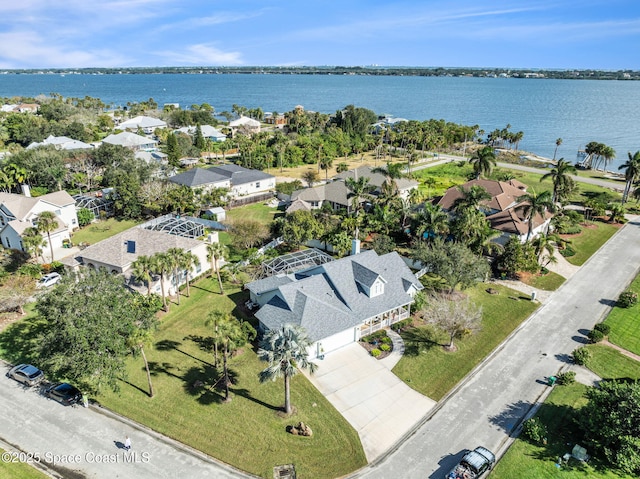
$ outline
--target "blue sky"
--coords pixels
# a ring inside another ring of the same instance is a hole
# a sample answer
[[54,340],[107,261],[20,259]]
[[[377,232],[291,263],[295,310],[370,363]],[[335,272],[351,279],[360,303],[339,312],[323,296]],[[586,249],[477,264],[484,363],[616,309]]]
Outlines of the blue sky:
[[381,0],[225,0],[5,0],[0,3],[0,68],[50,68],[168,66],[256,66],[352,65],[601,69],[640,69],[640,2],[636,0],[510,0],[415,0],[411,1]]

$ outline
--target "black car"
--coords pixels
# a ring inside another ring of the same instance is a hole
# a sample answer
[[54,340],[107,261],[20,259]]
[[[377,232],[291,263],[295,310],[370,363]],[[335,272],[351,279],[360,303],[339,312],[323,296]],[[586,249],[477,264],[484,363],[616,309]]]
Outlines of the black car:
[[39,384],[43,380],[44,376],[43,372],[39,369],[29,364],[21,364],[14,367],[7,373],[7,376],[12,378],[26,386],[33,386]]
[[59,383],[46,389],[45,394],[48,398],[53,399],[64,405],[73,405],[79,402],[82,398],[82,393],[75,387],[67,383]]

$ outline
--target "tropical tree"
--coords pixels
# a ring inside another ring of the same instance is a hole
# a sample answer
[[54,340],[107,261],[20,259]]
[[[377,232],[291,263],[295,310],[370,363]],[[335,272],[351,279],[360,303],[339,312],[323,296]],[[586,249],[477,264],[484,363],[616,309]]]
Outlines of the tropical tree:
[[403,165],[400,163],[395,163],[387,162],[386,166],[373,168],[371,171],[374,173],[381,173],[386,177],[381,188],[383,195],[390,198],[395,197],[398,192],[398,187],[397,180],[404,177],[403,170]]
[[555,250],[556,246],[566,243],[567,241],[562,239],[559,235],[552,233],[540,233],[531,243],[534,248],[535,253],[539,263],[543,266],[555,261]]
[[178,305],[180,305],[179,276],[179,271],[183,268],[184,260],[185,250],[181,248],[174,248],[167,249],[166,253],[166,257],[171,271],[172,270],[173,281],[175,285],[177,300]]
[[153,264],[151,256],[140,255],[132,264],[132,276],[138,281],[144,282],[147,286],[147,294],[150,295],[151,293],[151,285]]
[[319,178],[318,172],[314,170],[310,169],[309,169],[302,174],[302,179],[308,184],[309,188],[313,187],[314,183],[318,182]]
[[302,369],[307,369],[313,374],[318,366],[308,359],[308,350],[312,344],[303,327],[285,324],[280,327],[266,332],[258,350],[258,356],[261,360],[269,362],[269,366],[259,373],[260,382],[274,381],[280,377],[284,377],[285,397],[284,413],[292,414],[290,395],[290,379]]
[[319,168],[325,171],[325,181],[328,181],[328,173],[329,169],[331,169],[333,165],[333,159],[329,157],[323,157],[319,159]]
[[31,257],[36,258],[41,257],[43,252],[43,248],[46,243],[40,232],[34,227],[29,227],[24,230],[22,237],[23,246]]
[[206,247],[207,251],[207,258],[211,263],[211,276],[215,270],[220,288],[220,294],[224,294],[223,286],[221,278],[219,265],[219,261],[223,259],[228,252],[227,248],[222,244],[218,242],[213,243],[208,243]]
[[[359,213],[363,207],[363,200],[366,198],[370,198],[374,187],[369,184],[369,177],[360,177],[358,178],[347,178],[344,183],[349,190],[347,197],[352,199],[351,211],[357,222]],[[358,240],[359,232],[358,225],[356,224],[354,236]]]
[[627,201],[630,191],[633,185],[640,177],[640,151],[636,151],[633,155],[628,151],[628,160],[618,168],[620,170],[625,169],[625,178],[626,182],[623,194],[622,201],[623,205]]
[[490,200],[492,198],[485,188],[479,185],[472,185],[468,190],[461,186],[457,189],[462,193],[462,197],[456,199],[453,206],[453,210],[457,212],[466,209],[471,209],[480,210],[482,202]]
[[457,350],[454,340],[479,330],[482,318],[482,308],[476,306],[471,303],[468,297],[463,300],[452,300],[444,294],[440,293],[435,293],[428,298],[422,311],[424,320],[428,324],[432,324],[443,330],[448,336],[449,341],[445,348],[448,352]]
[[610,203],[608,206],[609,212],[610,210],[609,222],[622,222],[624,219],[625,209],[623,204],[619,203]]
[[48,243],[50,248],[51,258],[51,262],[55,261],[54,260],[54,255],[53,246],[51,240],[51,232],[54,232],[59,226],[55,213],[51,211],[43,211],[37,215],[37,220],[36,227],[38,232],[47,234]]
[[440,206],[430,203],[425,203],[423,207],[415,219],[416,226],[415,231],[417,235],[420,239],[431,239],[447,233],[449,230],[449,216],[444,212]]
[[555,148],[554,152],[553,161],[555,161],[558,148],[563,143],[563,139],[561,138],[557,138],[555,142]]
[[133,330],[128,339],[128,343],[134,356],[140,354],[143,360],[147,377],[149,390],[149,397],[154,397],[154,392],[149,365],[144,348],[152,345],[154,332],[158,326],[154,308],[152,307],[155,297],[147,296],[148,297],[135,296],[137,305],[143,308],[148,308],[149,314],[139,319],[135,322]]
[[165,283],[165,279],[167,274],[172,268],[171,258],[165,253],[155,253],[151,258],[151,271],[156,274],[160,276],[161,291],[162,297],[163,310],[166,312],[169,310],[168,305],[166,298]]
[[473,170],[476,176],[478,180],[482,175],[489,176],[493,168],[497,164],[496,157],[494,150],[491,146],[486,146],[476,151],[469,160],[473,167]]
[[552,203],[554,204],[561,199],[562,194],[565,193],[573,188],[573,180],[569,174],[577,172],[575,166],[562,158],[561,157],[549,173],[547,173],[540,178],[540,182],[550,178],[553,184]]
[[190,275],[192,268],[200,266],[200,261],[197,255],[196,255],[190,251],[184,251],[184,253],[180,256],[179,260],[179,264],[180,268],[184,269],[185,275],[187,297],[190,297]]
[[544,220],[547,210],[553,210],[552,194],[548,191],[537,193],[532,189],[530,192],[520,196],[516,199],[522,204],[516,207],[522,211],[528,224],[528,230],[526,240],[528,242],[533,231],[534,219],[536,215],[541,216]]

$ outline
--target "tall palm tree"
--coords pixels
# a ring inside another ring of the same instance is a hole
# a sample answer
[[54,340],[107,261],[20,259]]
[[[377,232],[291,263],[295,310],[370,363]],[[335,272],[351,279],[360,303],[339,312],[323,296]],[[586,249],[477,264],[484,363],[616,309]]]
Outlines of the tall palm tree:
[[435,205],[431,203],[425,203],[416,220],[417,225],[416,232],[420,239],[429,239],[438,237],[440,235],[446,234],[449,230],[449,216],[443,211],[439,205]]
[[395,163],[387,162],[385,167],[377,167],[372,169],[372,173],[380,173],[385,175],[385,180],[382,186],[382,190],[383,194],[389,197],[397,196],[398,191],[397,180],[404,177],[403,170],[403,165],[400,163]]
[[144,363],[147,376],[149,391],[149,397],[154,398],[154,392],[149,365],[144,348],[151,345],[153,341],[153,332],[152,328],[143,328],[139,326],[136,326],[133,332],[128,339],[128,343],[134,355],[138,353],[141,355]]
[[491,200],[491,196],[484,187],[477,185],[472,185],[469,189],[465,189],[463,186],[457,187],[463,196],[455,200],[453,207],[454,211],[458,212],[461,210],[469,208],[479,210],[483,201]]
[[220,294],[224,294],[223,286],[220,274],[219,263],[218,263],[227,253],[227,248],[222,244],[217,242],[215,243],[208,243],[206,247],[207,251],[207,258],[211,263],[211,276],[215,270],[215,274],[216,272],[220,290]]
[[227,403],[230,399],[229,394],[229,386],[231,382],[228,371],[227,361],[231,353],[246,342],[247,337],[243,330],[239,321],[229,313],[223,313],[218,324],[218,329],[217,334],[223,348],[223,374],[221,379],[224,383],[225,393],[225,400]]
[[555,161],[558,148],[563,143],[563,139],[561,138],[557,138],[555,142],[555,148],[554,152],[553,161]]
[[281,328],[270,330],[265,334],[258,351],[258,356],[261,360],[269,362],[269,366],[259,373],[260,382],[273,381],[280,377],[284,377],[285,395],[285,404],[284,409],[286,414],[292,414],[290,395],[290,379],[302,369],[307,369],[313,374],[318,366],[308,359],[308,350],[312,343],[302,327],[288,324],[284,324]]
[[549,173],[547,173],[540,178],[541,181],[551,178],[553,185],[552,201],[554,204],[561,199],[560,197],[562,191],[566,190],[566,186],[572,184],[573,181],[569,174],[577,172],[575,166],[562,158],[561,157]]
[[174,248],[167,249],[166,254],[167,258],[170,268],[173,272],[173,280],[175,284],[177,299],[177,304],[180,305],[179,277],[179,272],[182,268],[185,250],[181,248]]
[[42,256],[42,249],[45,244],[45,241],[40,232],[34,227],[29,227],[24,230],[22,237],[23,244],[29,255],[36,259]]
[[52,211],[43,211],[37,215],[37,224],[36,229],[41,233],[46,233],[50,249],[51,257],[51,262],[55,261],[54,260],[54,255],[53,246],[51,240],[51,232],[54,232],[59,226],[56,216]]
[[489,176],[493,168],[497,164],[495,152],[493,148],[489,146],[485,146],[475,152],[469,160],[473,167],[473,169],[477,179],[479,179],[482,175]]
[[[544,267],[555,259],[555,255],[554,255],[556,246],[567,242],[558,235],[553,233],[544,234],[546,233],[540,233],[532,242],[533,247],[539,263]],[[542,264],[543,256],[546,252],[547,263]]]
[[526,240],[528,243],[533,229],[534,216],[539,215],[544,219],[547,210],[553,210],[553,205],[551,192],[545,191],[537,193],[532,188],[532,191],[517,198],[522,204],[517,207],[522,210],[528,224],[528,230]]
[[185,251],[179,258],[180,264],[179,266],[184,269],[185,273],[186,287],[187,297],[190,297],[190,275],[192,268],[200,266],[200,261],[197,255],[196,255],[190,251]]
[[[359,213],[363,207],[362,203],[365,198],[370,198],[374,187],[369,184],[369,177],[361,177],[357,178],[346,178],[345,183],[350,192],[347,197],[352,199],[352,214],[357,220]],[[356,224],[355,233],[355,238],[358,239],[359,233],[359,229]]]
[[624,169],[626,182],[623,194],[622,201],[623,205],[627,201],[630,191],[633,185],[640,177],[640,151],[636,151],[633,155],[628,151],[628,160],[622,165],[617,169],[621,170]]
[[172,270],[171,259],[166,253],[155,253],[151,258],[151,270],[156,274],[160,276],[161,289],[163,306],[163,310],[168,313],[168,304],[166,298],[165,284],[165,280],[167,273]]
[[133,262],[132,267],[132,273],[133,277],[137,280],[142,281],[147,285],[147,295],[150,296],[151,292],[152,268],[152,260],[150,256],[141,255]]

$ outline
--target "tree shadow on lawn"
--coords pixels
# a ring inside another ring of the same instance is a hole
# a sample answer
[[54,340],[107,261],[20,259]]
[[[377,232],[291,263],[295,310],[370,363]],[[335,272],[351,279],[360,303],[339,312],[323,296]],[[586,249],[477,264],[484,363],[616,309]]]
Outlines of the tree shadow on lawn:
[[284,407],[276,406],[271,405],[266,403],[265,402],[253,397],[248,390],[244,389],[236,388],[232,388],[231,391],[235,394],[258,404],[264,407],[272,410],[277,412],[284,411]]
[[[194,367],[189,369],[182,378],[184,382],[184,390],[189,394],[196,397],[198,402],[203,405],[218,404],[223,403],[225,398],[224,376],[221,370],[210,366],[205,366],[202,368]],[[238,382],[238,373],[232,369],[228,369],[229,386],[230,394],[235,391],[232,386]]]
[[402,332],[402,338],[405,344],[405,355],[410,356],[418,356],[421,352],[426,351],[434,347],[442,347],[447,345],[441,342],[442,334],[431,326],[423,326],[409,329]]
[[195,289],[203,291],[208,293],[221,295],[219,290],[215,291],[193,284],[191,284],[190,287],[191,289]]
[[38,360],[38,350],[41,342],[40,337],[46,331],[47,323],[46,321],[37,317],[30,317],[16,322],[8,326],[0,335],[0,349],[5,351],[5,359],[15,364],[26,363],[31,363],[37,366]]
[[[214,366],[208,362],[189,353],[178,348],[182,343],[177,341],[169,340],[163,340],[155,343],[155,349],[159,351],[169,351],[174,350],[183,354],[186,356],[210,366]],[[194,340],[194,341],[198,338],[203,341],[207,339],[200,336],[188,336],[183,339]]]

